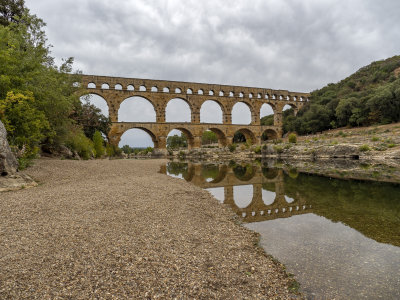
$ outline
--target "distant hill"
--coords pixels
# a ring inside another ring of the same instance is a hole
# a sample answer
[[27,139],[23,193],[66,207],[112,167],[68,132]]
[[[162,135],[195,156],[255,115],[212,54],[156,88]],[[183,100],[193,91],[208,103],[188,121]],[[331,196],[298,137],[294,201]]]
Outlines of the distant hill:
[[[385,60],[373,62],[369,65],[362,68],[352,75],[335,84],[331,83],[324,87],[311,93],[311,101],[299,111],[297,117],[294,117],[290,110],[284,111],[284,132],[295,131],[300,134],[314,133],[329,129],[347,126],[351,127],[360,126],[366,126],[376,124],[386,124],[400,121],[400,56],[395,56]],[[271,123],[271,116],[262,118],[262,124]]]

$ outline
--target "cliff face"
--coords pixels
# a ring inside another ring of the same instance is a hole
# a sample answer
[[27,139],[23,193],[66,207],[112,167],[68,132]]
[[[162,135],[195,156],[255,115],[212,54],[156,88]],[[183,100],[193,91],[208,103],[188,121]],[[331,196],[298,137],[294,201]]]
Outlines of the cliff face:
[[18,168],[18,163],[15,157],[11,151],[11,150],[7,141],[7,133],[5,128],[2,122],[0,120],[0,175],[3,176],[11,175],[17,172]]

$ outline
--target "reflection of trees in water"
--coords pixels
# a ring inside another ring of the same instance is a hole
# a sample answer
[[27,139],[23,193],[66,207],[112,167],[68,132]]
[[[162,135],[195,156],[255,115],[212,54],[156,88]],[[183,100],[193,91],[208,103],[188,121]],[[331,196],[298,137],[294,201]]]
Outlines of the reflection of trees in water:
[[167,165],[167,170],[169,174],[178,175],[182,174],[183,178],[184,176],[185,178],[188,173],[188,163],[176,162],[169,162]]
[[267,191],[275,192],[275,183],[271,182],[267,183],[263,183],[262,185],[262,189],[266,190]]
[[376,241],[400,246],[400,236],[399,232],[400,220],[400,203],[399,199],[400,191],[400,186],[387,183],[367,182],[348,180],[331,179],[324,177],[300,174],[295,180],[287,175],[284,179],[285,185],[285,193],[290,197],[295,198],[297,194],[304,198],[307,203],[312,205],[314,213],[325,217],[335,222],[341,222],[350,226]]
[[237,178],[242,181],[247,181],[251,179],[254,176],[255,168],[254,166],[248,164],[244,166],[240,165],[235,165],[237,166],[233,167],[233,171],[236,177]]
[[209,178],[216,179],[219,174],[219,166],[214,164],[206,164],[208,165],[203,165],[202,168],[201,174],[203,178],[207,179]]
[[278,175],[278,169],[274,168],[264,168],[266,167],[262,168],[262,172],[264,177],[268,179],[273,179],[277,177]]

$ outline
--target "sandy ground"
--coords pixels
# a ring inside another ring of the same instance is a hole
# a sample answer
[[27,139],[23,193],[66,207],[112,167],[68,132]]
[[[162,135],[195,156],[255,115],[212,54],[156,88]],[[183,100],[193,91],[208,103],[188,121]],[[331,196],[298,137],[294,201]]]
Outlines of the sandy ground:
[[204,191],[179,179],[172,178],[158,173],[162,160],[107,160],[77,161],[41,159],[26,172],[39,182],[39,186],[17,191],[0,193],[0,299],[204,299],[280,299],[295,298],[287,291],[288,280],[281,266],[266,256],[260,248],[255,247],[256,235],[236,223],[231,212]]

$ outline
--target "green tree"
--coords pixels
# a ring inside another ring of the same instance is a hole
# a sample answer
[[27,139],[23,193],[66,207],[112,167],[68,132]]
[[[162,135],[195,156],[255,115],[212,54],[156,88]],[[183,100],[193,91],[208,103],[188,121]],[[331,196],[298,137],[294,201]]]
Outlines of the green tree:
[[111,123],[110,118],[106,117],[102,114],[100,109],[96,107],[87,100],[84,103],[78,102],[75,105],[74,113],[70,117],[77,122],[77,124],[81,125],[85,134],[88,138],[92,138],[96,131],[101,131],[99,132],[103,133],[106,137],[110,129]]
[[104,145],[104,141],[102,136],[100,132],[98,131],[96,131],[93,136],[93,144],[96,158],[99,158],[103,156],[105,151]]
[[129,146],[130,145],[125,145],[120,149],[126,154],[130,154],[135,152],[135,149]]
[[6,26],[10,24],[12,22],[18,22],[18,21],[23,15],[25,8],[24,3],[25,5],[24,0],[0,0],[0,25]]
[[238,131],[236,132],[235,133],[233,139],[233,143],[242,143],[246,142],[246,138],[244,134],[242,132]]
[[216,134],[213,132],[209,130],[208,130],[204,132],[203,131],[202,140],[202,144],[211,144],[216,143],[218,142],[218,138]]
[[187,147],[187,139],[185,135],[183,134],[179,135],[168,136],[167,139],[167,147],[171,149],[175,149],[180,148]]
[[25,95],[21,93],[8,92],[5,99],[0,99],[0,118],[4,125],[8,133],[8,139],[11,145],[17,147],[19,150],[21,157],[31,157],[38,153],[40,142],[42,142],[50,128],[49,123],[45,117],[44,113],[35,108],[33,95],[29,92]]
[[[72,84],[80,81],[79,73],[71,74],[73,58],[68,58],[59,68],[55,65],[51,56],[44,31],[42,29],[45,24],[42,20],[30,14],[28,9],[24,8],[22,15],[17,18],[19,22],[14,22],[10,14],[2,13],[3,17],[10,21],[7,26],[0,25],[0,99],[6,99],[8,91],[17,94],[28,95],[35,101],[31,101],[31,106],[45,115],[48,123],[48,130],[44,131],[45,136],[41,141],[41,147],[56,148],[65,143],[75,122],[70,117],[75,104],[79,99],[77,93],[78,88]],[[4,1],[1,9],[9,9],[8,3],[13,1]],[[23,2],[14,1],[15,3],[23,6]],[[29,140],[30,136],[19,137]],[[26,131],[19,134],[30,134]],[[14,113],[10,110],[7,114]],[[7,118],[14,118],[12,115]]]

